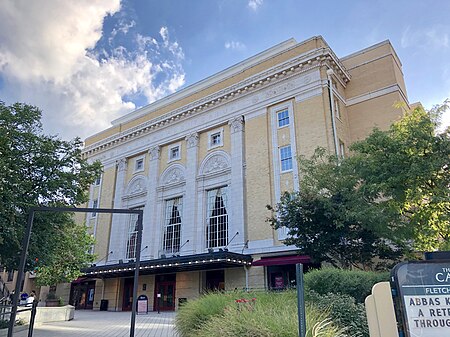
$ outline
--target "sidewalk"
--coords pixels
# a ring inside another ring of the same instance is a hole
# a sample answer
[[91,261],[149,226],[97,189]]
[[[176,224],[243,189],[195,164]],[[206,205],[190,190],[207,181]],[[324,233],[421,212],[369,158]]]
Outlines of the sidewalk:
[[[35,326],[33,337],[128,337],[130,328],[131,312],[105,312],[85,310],[77,310],[75,313],[75,318],[71,321],[48,323]],[[171,337],[176,336],[174,329],[174,324],[175,312],[163,312],[159,314],[150,311],[148,315],[137,315],[136,322],[135,337]],[[27,330],[14,334],[14,337],[27,337]]]

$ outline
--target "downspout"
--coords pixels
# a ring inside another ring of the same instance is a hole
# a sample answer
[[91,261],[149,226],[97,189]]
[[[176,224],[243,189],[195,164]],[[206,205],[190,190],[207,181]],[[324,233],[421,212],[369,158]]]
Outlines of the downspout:
[[328,84],[329,94],[331,112],[332,120],[333,138],[334,136],[335,152],[338,159],[339,157],[339,146],[336,128],[335,115],[334,99],[334,95],[332,85],[331,75],[335,74],[334,73],[333,69],[328,69],[326,73],[327,73]]

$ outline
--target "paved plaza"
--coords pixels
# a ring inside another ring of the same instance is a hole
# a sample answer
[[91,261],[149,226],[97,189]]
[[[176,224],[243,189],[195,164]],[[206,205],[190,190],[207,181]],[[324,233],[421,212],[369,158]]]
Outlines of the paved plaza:
[[[34,330],[33,337],[128,337],[130,328],[131,312],[106,312],[82,310],[77,310],[75,313],[75,318],[71,321],[48,323],[36,325]],[[175,312],[163,312],[159,314],[155,312],[149,312],[148,315],[137,315],[136,324],[135,337],[168,337],[177,336],[174,331],[174,324]],[[14,334],[15,337],[27,337],[27,331],[25,331]]]

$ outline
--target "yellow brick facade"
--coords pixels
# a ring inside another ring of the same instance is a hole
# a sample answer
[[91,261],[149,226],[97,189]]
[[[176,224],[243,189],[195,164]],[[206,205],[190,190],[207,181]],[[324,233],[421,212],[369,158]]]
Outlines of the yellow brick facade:
[[[100,160],[105,167],[100,185],[91,189],[91,198],[98,198],[100,208],[143,208],[142,262],[137,295],[146,295],[149,300],[149,309],[153,311],[155,294],[160,291],[163,299],[170,302],[169,310],[177,308],[181,299],[193,299],[207,289],[274,288],[291,285],[295,266],[283,258],[296,256],[296,248],[284,245],[285,231],[272,229],[265,220],[270,215],[265,206],[275,204],[283,192],[298,189],[298,181],[301,170],[296,160],[298,156],[311,156],[317,147],[323,147],[332,153],[343,149],[347,153],[351,143],[368,135],[374,126],[384,129],[401,116],[402,110],[393,106],[400,101],[408,105],[400,60],[388,40],[341,59],[337,58],[323,38],[315,37],[300,43],[289,40],[170,96],[114,121],[112,127],[87,139],[84,154],[91,160]],[[135,258],[133,226],[122,216],[103,214],[86,218],[86,222],[97,241],[94,251],[98,258],[97,265],[86,272],[85,287],[95,287],[92,309],[99,310],[101,300],[109,300],[108,310],[126,310],[123,304]],[[172,160],[169,156],[173,146],[180,146],[180,157]],[[279,112],[287,110],[288,122],[280,127]],[[143,169],[136,170],[137,160],[143,160]]]

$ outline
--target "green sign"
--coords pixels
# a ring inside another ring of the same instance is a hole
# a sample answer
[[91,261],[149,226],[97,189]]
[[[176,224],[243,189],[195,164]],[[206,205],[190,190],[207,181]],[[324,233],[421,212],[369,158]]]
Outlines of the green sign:
[[435,260],[433,261],[407,262],[398,264],[392,271],[392,278],[399,297],[396,308],[402,321],[407,337],[438,337],[450,336],[450,260]]

